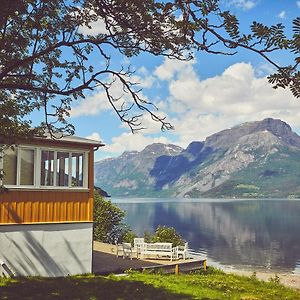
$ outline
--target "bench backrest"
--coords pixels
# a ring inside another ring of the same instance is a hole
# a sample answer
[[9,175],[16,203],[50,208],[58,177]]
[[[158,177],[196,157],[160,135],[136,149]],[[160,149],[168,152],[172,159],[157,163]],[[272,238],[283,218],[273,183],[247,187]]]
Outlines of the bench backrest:
[[189,247],[188,242],[185,242],[184,246],[181,245],[179,246],[178,247],[179,250],[184,251],[188,250]]
[[139,246],[145,243],[144,238],[134,238],[134,247],[138,246],[139,244]]
[[131,243],[122,243],[123,251],[127,251],[125,250],[129,251],[127,250],[131,251],[132,249]]
[[142,246],[144,246],[144,250],[163,251],[169,251],[167,250],[171,251],[172,249],[172,243],[146,243]]

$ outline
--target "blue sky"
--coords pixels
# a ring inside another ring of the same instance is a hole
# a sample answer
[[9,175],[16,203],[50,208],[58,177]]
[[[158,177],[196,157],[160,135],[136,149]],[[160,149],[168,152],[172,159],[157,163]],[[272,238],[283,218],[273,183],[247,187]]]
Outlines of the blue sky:
[[[289,123],[296,132],[300,133],[300,102],[293,97],[288,90],[273,90],[267,81],[265,77],[273,71],[272,66],[253,53],[242,51],[234,56],[215,56],[199,52],[195,54],[195,59],[188,62],[182,62],[144,54],[129,59],[122,57],[116,53],[112,53],[112,60],[113,64],[131,65],[136,71],[134,77],[135,81],[141,84],[143,96],[154,103],[159,107],[161,115],[166,115],[175,128],[173,131],[161,132],[159,125],[150,120],[149,116],[145,115],[143,119],[143,125],[148,128],[133,135],[127,127],[121,123],[106,101],[103,91],[98,90],[83,100],[73,105],[70,122],[76,126],[76,135],[101,140],[107,145],[96,153],[96,161],[106,157],[121,155],[123,151],[141,150],[147,145],[154,142],[173,143],[185,148],[193,140],[204,140],[207,136],[225,128],[229,128],[243,122],[259,120],[268,117],[279,118]],[[223,6],[235,13],[238,17],[245,31],[254,19],[269,25],[283,22],[290,31],[292,20],[300,14],[300,1],[290,0],[223,0]],[[289,63],[292,58],[286,53],[278,53],[273,56],[275,61],[283,65]],[[91,29],[98,33],[103,29],[103,24],[97,22]],[[114,89],[118,95],[118,85]],[[83,33],[88,29],[82,28]]]

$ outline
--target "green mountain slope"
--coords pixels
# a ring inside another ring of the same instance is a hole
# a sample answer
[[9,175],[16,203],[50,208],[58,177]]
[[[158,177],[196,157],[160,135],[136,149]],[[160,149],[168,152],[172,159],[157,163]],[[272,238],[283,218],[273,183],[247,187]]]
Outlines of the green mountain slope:
[[[295,149],[283,148],[279,152],[269,155],[265,161],[254,162],[246,168],[237,172],[227,181],[223,184],[205,193],[203,196],[208,197],[218,197],[255,198],[300,198],[300,151]],[[191,196],[196,196],[196,193]]]

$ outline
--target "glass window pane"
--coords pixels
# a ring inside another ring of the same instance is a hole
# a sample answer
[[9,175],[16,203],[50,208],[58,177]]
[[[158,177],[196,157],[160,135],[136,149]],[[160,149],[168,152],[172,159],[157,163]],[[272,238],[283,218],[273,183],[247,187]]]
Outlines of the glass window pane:
[[72,186],[76,186],[81,187],[83,186],[83,153],[72,153]]
[[54,173],[54,151],[42,150],[41,153],[41,185],[46,186],[53,186],[54,184],[54,179],[53,181]]
[[69,168],[69,153],[67,152],[57,152],[57,174],[56,185],[59,186],[68,186]]
[[20,164],[21,162],[20,169],[20,185],[34,185],[34,150],[32,149],[20,149]]
[[4,173],[3,182],[4,185],[16,185],[17,171],[17,149],[15,148],[4,149],[3,165],[3,169]]

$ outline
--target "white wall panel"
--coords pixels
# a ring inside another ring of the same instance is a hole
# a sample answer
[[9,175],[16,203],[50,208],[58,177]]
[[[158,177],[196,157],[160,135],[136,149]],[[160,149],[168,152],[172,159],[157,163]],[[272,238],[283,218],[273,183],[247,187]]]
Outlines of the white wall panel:
[[0,225],[0,262],[2,262],[2,267],[0,264],[0,276],[8,272],[12,271],[15,275],[20,276],[36,275],[50,277],[64,276],[77,274],[90,273],[92,265],[92,223],[79,223],[55,224],[14,225]]

